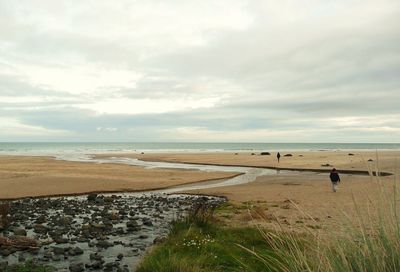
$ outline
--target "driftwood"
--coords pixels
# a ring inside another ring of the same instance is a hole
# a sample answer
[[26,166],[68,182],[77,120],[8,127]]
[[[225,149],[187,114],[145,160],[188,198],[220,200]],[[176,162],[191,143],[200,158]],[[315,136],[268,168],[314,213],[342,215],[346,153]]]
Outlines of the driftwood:
[[0,247],[12,247],[20,249],[35,249],[39,248],[39,244],[38,241],[32,238],[27,237],[23,236],[17,236],[13,235],[15,236],[5,237],[1,237],[0,235]]

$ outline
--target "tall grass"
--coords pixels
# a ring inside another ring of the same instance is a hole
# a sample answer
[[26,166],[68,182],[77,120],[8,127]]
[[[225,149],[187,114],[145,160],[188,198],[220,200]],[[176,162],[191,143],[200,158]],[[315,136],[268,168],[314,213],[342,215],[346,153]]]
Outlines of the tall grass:
[[210,207],[205,203],[198,202],[186,218],[173,222],[171,229],[171,233],[165,242],[157,246],[143,258],[136,271],[141,272],[152,272],[156,271],[163,272],[218,272],[233,271],[237,272],[246,271],[271,271],[264,268],[263,263],[259,261],[256,257],[250,255],[235,244],[243,244],[256,251],[262,256],[273,254],[270,249],[266,247],[260,232],[254,228],[243,228],[223,227],[214,221],[213,215],[214,211],[214,207]]
[[355,217],[350,217],[343,211],[343,218],[340,232],[334,231],[321,235],[320,231],[304,229],[308,234],[302,237],[297,234],[285,232],[277,233],[260,230],[268,246],[273,248],[275,255],[264,257],[260,256],[257,252],[244,246],[241,247],[265,264],[265,268],[280,271],[294,272],[299,271],[314,271],[341,272],[345,271],[364,272],[390,272],[400,271],[400,229],[398,180],[396,172],[393,178],[393,183],[391,187],[385,186],[385,182],[391,182],[386,179],[382,181],[376,166],[376,174],[371,181],[376,183],[379,189],[378,196],[374,199],[368,199],[368,203],[361,206],[353,194],[353,200],[355,211]]

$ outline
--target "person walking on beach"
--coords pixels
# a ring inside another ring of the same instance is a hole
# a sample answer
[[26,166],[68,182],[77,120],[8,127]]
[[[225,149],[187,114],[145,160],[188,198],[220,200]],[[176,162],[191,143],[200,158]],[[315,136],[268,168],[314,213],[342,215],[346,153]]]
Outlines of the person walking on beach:
[[340,177],[336,169],[334,168],[333,168],[330,173],[330,179],[332,184],[332,188],[333,192],[336,192],[337,191],[337,187],[340,182]]
[[279,152],[278,151],[277,156],[278,164],[280,162],[280,158],[281,156]]

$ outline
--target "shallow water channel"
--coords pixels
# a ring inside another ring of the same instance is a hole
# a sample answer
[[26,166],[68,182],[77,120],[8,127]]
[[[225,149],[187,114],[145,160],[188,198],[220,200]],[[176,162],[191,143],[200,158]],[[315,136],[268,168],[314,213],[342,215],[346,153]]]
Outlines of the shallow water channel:
[[70,155],[66,156],[56,156],[56,159],[62,160],[97,163],[110,163],[125,164],[134,166],[138,166],[150,169],[158,168],[171,169],[194,170],[212,172],[236,172],[241,174],[232,178],[213,181],[200,182],[193,184],[180,185],[165,189],[153,191],[153,193],[159,192],[160,193],[176,193],[185,191],[221,187],[249,183],[255,181],[259,176],[274,175],[297,175],[301,174],[322,175],[325,173],[318,173],[310,171],[280,170],[264,168],[234,166],[230,166],[197,164],[184,163],[166,162],[148,161],[144,161],[132,158],[118,157],[111,157],[102,159],[94,158],[94,156],[88,155],[77,155],[73,156]]

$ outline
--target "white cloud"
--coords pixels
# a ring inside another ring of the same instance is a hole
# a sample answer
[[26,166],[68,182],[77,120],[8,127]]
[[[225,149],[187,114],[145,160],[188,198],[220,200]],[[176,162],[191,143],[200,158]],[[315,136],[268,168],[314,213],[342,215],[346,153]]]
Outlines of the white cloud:
[[118,129],[113,127],[97,127],[96,130],[99,131],[114,132],[118,131]]
[[82,104],[77,107],[84,109],[88,109],[94,111],[99,114],[157,114],[171,112],[176,112],[194,109],[215,107],[219,100],[218,98],[208,98],[195,100],[187,99],[178,99],[174,98],[168,99],[128,99],[109,99],[88,104]]
[[35,126],[23,123],[19,120],[11,118],[6,118],[0,117],[0,123],[1,137],[10,137],[10,139],[15,136],[22,136],[31,137],[42,136],[46,137],[51,136],[68,136],[72,135],[71,131],[51,129],[39,126]]

